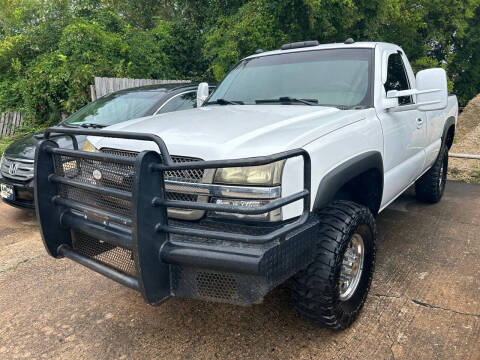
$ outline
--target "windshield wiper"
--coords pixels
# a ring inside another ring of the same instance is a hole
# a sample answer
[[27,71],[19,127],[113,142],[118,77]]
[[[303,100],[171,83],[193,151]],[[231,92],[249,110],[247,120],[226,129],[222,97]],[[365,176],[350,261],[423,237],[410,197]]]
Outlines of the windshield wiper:
[[281,97],[277,99],[269,99],[255,100],[255,103],[259,104],[266,103],[288,103],[297,102],[302,103],[306,105],[313,106],[319,106],[318,104],[318,100],[314,99],[304,99],[288,97]]
[[64,119],[64,121],[60,122],[59,126],[60,125],[65,127],[76,128],[80,127],[87,128],[99,129],[107,127],[107,125],[98,124],[94,123],[85,123],[75,124],[71,124],[67,123]]
[[209,102],[207,102],[207,106],[209,104],[228,105],[244,105],[244,102],[242,101],[237,101],[229,100],[221,98],[220,98],[215,101]]
[[83,123],[79,125],[84,128],[91,128],[95,129],[100,128],[98,129],[104,128],[107,126],[105,125],[93,123]]

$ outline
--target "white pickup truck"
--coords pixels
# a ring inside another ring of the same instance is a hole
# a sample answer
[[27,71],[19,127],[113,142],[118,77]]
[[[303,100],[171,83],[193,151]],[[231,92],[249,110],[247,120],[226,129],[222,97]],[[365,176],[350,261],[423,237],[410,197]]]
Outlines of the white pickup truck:
[[[420,71],[415,76],[403,50],[394,44],[368,42],[356,43],[350,39],[344,43],[320,45],[316,41],[288,44],[276,51],[259,52],[239,62],[208,98],[208,84],[199,85],[197,109],[137,119],[100,130],[49,128],[36,153],[36,207],[46,249],[54,258],[66,257],[140,292],[149,303],[160,303],[173,296],[178,296],[238,304],[258,304],[271,289],[290,279],[297,309],[302,316],[324,326],[336,329],[346,328],[355,320],[365,301],[374,271],[376,234],[375,217],[413,184],[419,201],[434,203],[440,200],[445,188],[449,149],[453,142],[458,110],[456,96],[448,96],[446,72],[439,68]],[[82,149],[62,149],[48,137],[57,133],[89,136]]]

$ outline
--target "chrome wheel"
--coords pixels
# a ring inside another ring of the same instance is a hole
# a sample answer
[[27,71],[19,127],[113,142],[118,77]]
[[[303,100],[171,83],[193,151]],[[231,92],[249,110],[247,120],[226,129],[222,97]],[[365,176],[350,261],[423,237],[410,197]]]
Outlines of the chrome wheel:
[[445,164],[443,161],[442,164],[439,175],[439,189],[442,189],[444,185],[445,179]]
[[340,300],[345,301],[351,298],[355,292],[360,281],[363,270],[364,256],[365,254],[363,237],[356,232],[351,238],[349,242],[343,258],[339,283],[339,294]]

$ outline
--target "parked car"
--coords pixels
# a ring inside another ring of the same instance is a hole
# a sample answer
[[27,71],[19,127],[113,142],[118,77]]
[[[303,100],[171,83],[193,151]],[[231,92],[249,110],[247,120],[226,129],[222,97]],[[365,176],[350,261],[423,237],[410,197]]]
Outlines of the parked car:
[[[189,109],[196,107],[196,95],[197,85],[188,85],[168,84],[166,85],[154,85],[122,90],[102,97],[84,107],[58,125],[62,127],[73,127],[100,128],[136,118],[166,113],[168,112]],[[33,184],[34,168],[34,157],[36,145],[42,138],[41,134],[33,134],[24,137],[12,143],[5,151],[0,164],[0,175],[1,197],[4,202],[17,207],[30,209],[34,208]],[[71,145],[72,140],[68,137],[63,136],[56,139],[62,146]],[[77,140],[82,148],[85,136],[76,136]]]
[[[299,313],[305,318],[328,328],[341,329],[348,327],[357,317],[365,302],[374,270],[377,234],[375,216],[414,184],[418,200],[429,203],[439,202],[445,189],[449,150],[453,142],[458,112],[457,98],[447,94],[447,75],[441,67],[420,71],[415,76],[403,49],[393,44],[369,42],[357,43],[350,39],[343,44],[320,45],[316,42],[286,44],[279,50],[255,54],[241,61],[228,75],[200,108],[117,124],[102,130],[54,128],[45,132],[88,135],[90,153],[58,148],[55,142],[46,139],[39,145],[36,173],[37,213],[47,251],[56,258],[66,257],[140,292],[149,303],[160,303],[173,296],[177,296],[237,304],[259,304],[268,291],[292,278],[294,302]],[[198,93],[203,97],[208,84],[200,84]]]

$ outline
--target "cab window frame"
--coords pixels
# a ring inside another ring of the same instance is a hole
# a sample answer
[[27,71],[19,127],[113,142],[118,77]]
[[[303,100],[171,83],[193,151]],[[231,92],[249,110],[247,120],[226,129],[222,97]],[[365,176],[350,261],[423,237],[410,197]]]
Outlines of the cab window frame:
[[[386,94],[387,92],[393,90],[400,90],[398,91],[408,90],[412,89],[410,80],[403,55],[403,54],[399,49],[398,51],[389,53],[387,59],[385,66],[387,67],[387,78],[383,86]],[[387,90],[387,85],[389,78],[390,70],[389,72],[390,64],[390,60],[392,56],[398,56],[401,62],[401,64],[405,78],[407,86],[407,88],[403,89],[396,89],[392,88]],[[413,105],[414,101],[413,96],[404,96],[398,98],[399,102],[399,106],[404,106]]]

